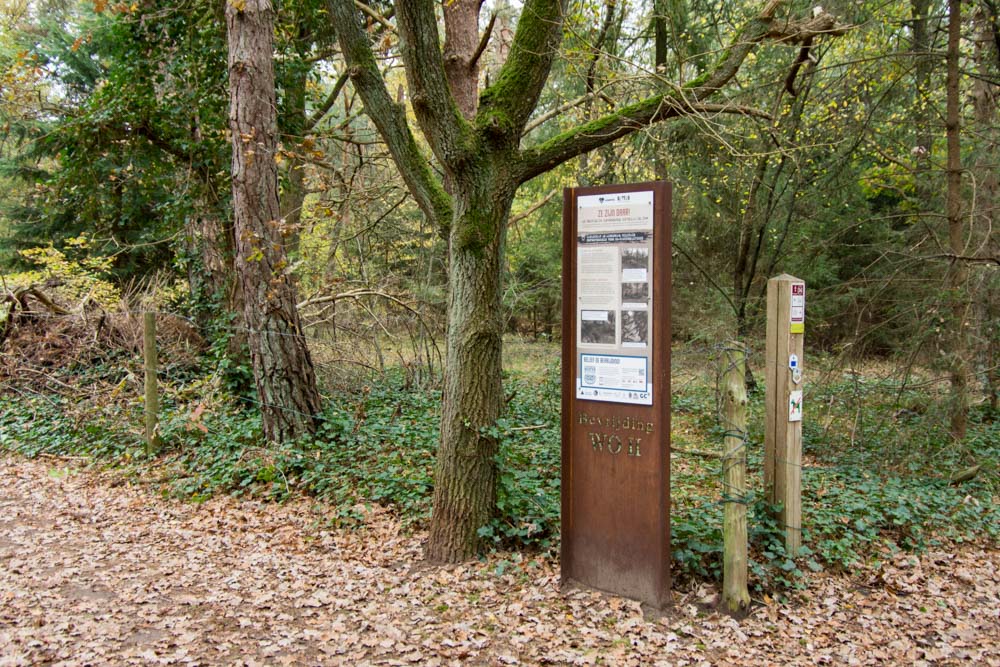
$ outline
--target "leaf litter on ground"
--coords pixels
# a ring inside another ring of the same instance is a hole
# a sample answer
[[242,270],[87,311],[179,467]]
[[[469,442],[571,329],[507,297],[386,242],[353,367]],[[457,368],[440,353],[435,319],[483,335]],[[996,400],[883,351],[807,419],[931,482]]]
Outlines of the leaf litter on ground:
[[786,602],[758,600],[749,617],[739,622],[706,606],[717,593],[705,582],[675,592],[674,606],[664,614],[652,614],[633,601],[588,590],[560,588],[558,562],[542,555],[494,554],[481,561],[446,567],[424,567],[420,555],[425,533],[406,531],[392,513],[376,506],[365,509],[363,526],[353,529],[334,528],[324,519],[336,509],[303,499],[277,504],[217,497],[200,504],[161,498],[144,486],[92,470],[65,467],[65,463],[0,455],[4,491],[0,495],[0,665],[174,664],[315,665],[840,665],[1000,665],[1000,552],[990,546],[964,545],[952,553],[900,554],[878,568],[848,574],[810,573],[806,588]]

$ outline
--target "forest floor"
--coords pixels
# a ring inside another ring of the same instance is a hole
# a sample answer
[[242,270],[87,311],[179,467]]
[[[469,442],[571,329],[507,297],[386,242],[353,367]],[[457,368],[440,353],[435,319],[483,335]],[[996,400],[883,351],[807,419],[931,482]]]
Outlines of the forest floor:
[[345,664],[356,665],[549,664],[671,665],[956,664],[1000,665],[1000,552],[967,545],[956,552],[902,555],[875,571],[809,574],[806,588],[783,602],[757,600],[749,617],[738,622],[709,608],[715,591],[706,583],[675,592],[675,606],[665,615],[646,614],[637,603],[592,591],[560,591],[558,563],[542,556],[495,555],[482,562],[439,568],[421,564],[422,533],[408,534],[388,511],[369,510],[363,528],[332,529],[320,505],[304,500],[275,505],[220,497],[198,504],[165,499],[117,474],[80,469],[65,459],[26,459],[0,455],[0,665],[57,664]]

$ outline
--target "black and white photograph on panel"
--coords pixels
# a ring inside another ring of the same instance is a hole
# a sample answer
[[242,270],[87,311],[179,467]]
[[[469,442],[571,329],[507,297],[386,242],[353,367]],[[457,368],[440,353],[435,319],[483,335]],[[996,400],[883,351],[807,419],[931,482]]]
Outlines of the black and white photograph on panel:
[[622,303],[641,303],[645,304],[648,300],[649,296],[649,284],[646,282],[626,282],[622,284],[622,292],[621,299]]
[[602,345],[616,345],[616,311],[604,310],[581,310],[580,339],[581,344]]
[[649,319],[648,310],[623,310],[621,315],[622,319],[622,346],[639,347],[648,345],[649,323]]
[[623,271],[638,270],[648,270],[649,262],[649,248],[624,248],[622,251],[622,267]]

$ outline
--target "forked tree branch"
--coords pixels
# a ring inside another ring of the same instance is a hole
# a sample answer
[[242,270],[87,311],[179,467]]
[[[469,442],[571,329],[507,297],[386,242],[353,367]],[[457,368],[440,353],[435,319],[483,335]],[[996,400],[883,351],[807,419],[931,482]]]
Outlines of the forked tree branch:
[[450,226],[452,215],[452,201],[433,172],[427,159],[418,147],[407,120],[405,105],[394,101],[388,91],[371,48],[367,35],[359,21],[359,15],[352,0],[327,0],[327,7],[338,36],[352,83],[364,103],[367,113],[380,132],[406,185],[423,212],[443,231]]
[[481,93],[480,100],[480,109],[476,120],[477,126],[489,128],[493,132],[514,141],[520,137],[529,118],[536,106],[541,92],[548,77],[562,34],[562,23],[567,1],[563,0],[527,0],[524,4],[508,57],[501,68],[494,83]]
[[469,134],[466,130],[467,124],[456,103],[446,76],[433,0],[406,0],[397,3],[397,20],[401,37],[401,52],[410,89],[412,108],[419,124],[434,153],[443,164],[451,166],[464,161],[465,154],[470,148],[464,140]]

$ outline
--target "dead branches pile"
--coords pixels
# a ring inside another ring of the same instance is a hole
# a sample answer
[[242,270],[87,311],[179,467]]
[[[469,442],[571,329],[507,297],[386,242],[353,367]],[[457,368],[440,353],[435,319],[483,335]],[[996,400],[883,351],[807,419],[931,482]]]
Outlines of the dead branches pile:
[[[37,384],[41,375],[73,383],[71,373],[118,359],[136,359],[142,351],[142,312],[124,301],[112,309],[89,299],[73,305],[60,297],[58,281],[3,289],[0,293],[0,384]],[[192,365],[206,345],[193,325],[182,317],[161,313],[157,318],[157,336],[162,358],[169,359],[171,364]]]

